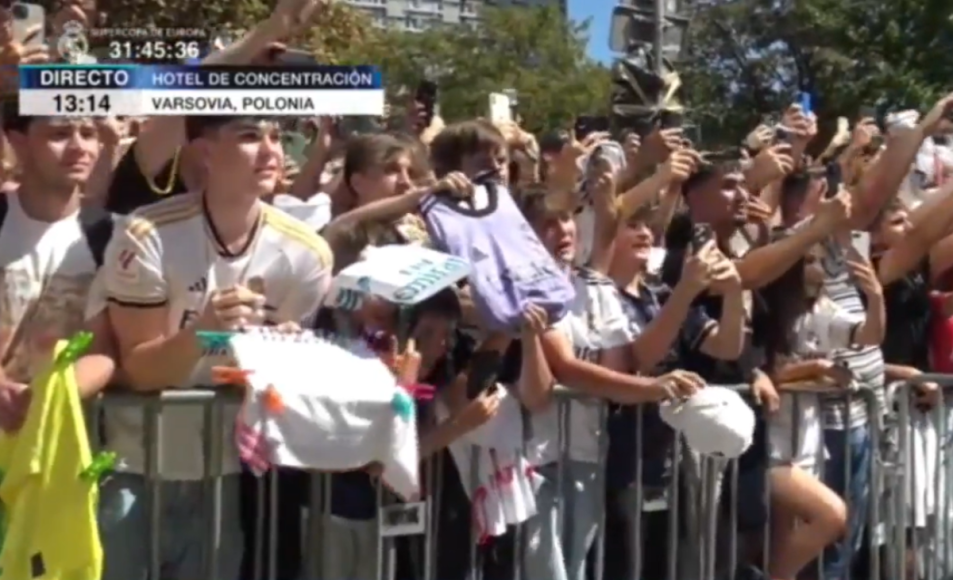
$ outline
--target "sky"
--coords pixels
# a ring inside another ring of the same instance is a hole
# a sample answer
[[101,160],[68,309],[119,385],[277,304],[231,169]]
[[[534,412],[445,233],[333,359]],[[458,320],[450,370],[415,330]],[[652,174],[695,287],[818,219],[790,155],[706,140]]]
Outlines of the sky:
[[581,21],[591,18],[589,51],[589,55],[596,60],[607,63],[611,62],[614,55],[608,48],[608,35],[612,9],[619,2],[615,0],[569,0],[569,15],[572,20]]

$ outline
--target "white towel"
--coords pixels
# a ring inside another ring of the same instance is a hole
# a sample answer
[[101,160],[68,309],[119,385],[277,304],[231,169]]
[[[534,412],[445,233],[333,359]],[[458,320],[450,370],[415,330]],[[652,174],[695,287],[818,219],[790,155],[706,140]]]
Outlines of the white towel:
[[[498,414],[479,428],[450,444],[449,449],[456,465],[465,490],[471,499],[473,519],[477,541],[481,543],[490,537],[503,535],[508,525],[515,525],[526,521],[537,513],[535,498],[541,480],[523,453],[523,424],[521,408],[518,400],[498,384],[501,399]],[[437,415],[441,421],[448,417],[448,410],[438,402]],[[470,466],[476,461],[475,478]]]
[[345,471],[359,469],[376,461],[383,465],[382,481],[405,501],[419,496],[419,455],[414,402],[376,355],[361,341],[337,342],[315,338],[268,337],[253,333],[237,335],[231,341],[231,349],[241,368],[249,373],[245,400],[236,422],[236,440],[241,458],[259,475],[274,465],[323,471]]

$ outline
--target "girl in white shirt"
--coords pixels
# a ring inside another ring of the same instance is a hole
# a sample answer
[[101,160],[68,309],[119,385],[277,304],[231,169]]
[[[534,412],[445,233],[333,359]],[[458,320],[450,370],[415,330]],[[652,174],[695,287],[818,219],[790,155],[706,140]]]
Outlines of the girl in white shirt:
[[[818,391],[833,387],[849,387],[852,379],[850,369],[833,363],[830,356],[835,349],[880,344],[883,338],[885,317],[882,289],[873,270],[868,263],[848,262],[854,281],[866,297],[866,317],[849,315],[824,294],[823,247],[819,247],[761,292],[771,318],[765,322],[764,336],[768,357],[768,369],[782,393],[780,409],[769,420],[771,515],[771,552],[767,571],[770,578],[777,580],[793,580],[803,567],[820,555],[827,545],[839,539],[846,530],[846,506],[839,496],[818,479],[824,451]],[[791,295],[796,287],[804,289],[800,298]]]

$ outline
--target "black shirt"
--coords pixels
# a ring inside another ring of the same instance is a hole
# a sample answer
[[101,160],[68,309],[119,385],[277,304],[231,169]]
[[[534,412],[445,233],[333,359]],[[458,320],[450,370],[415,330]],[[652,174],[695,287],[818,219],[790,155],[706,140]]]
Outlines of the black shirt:
[[928,283],[930,276],[928,260],[924,260],[922,264],[902,278],[884,286],[884,297],[886,316],[886,330],[882,348],[884,361],[889,364],[903,365],[925,370],[930,369],[929,350],[929,332],[931,317],[931,308]]
[[[750,384],[754,377],[754,371],[765,363],[765,354],[759,337],[753,335],[750,327],[746,331],[741,357],[734,361],[728,361],[712,358],[696,348],[680,351],[680,363],[682,369],[695,372],[711,384]],[[681,266],[684,262],[684,252],[669,250],[662,268],[663,281],[669,286],[674,288],[681,276]],[[694,304],[703,309],[711,319],[718,320],[721,315],[723,302],[721,297],[704,292],[696,298]],[[749,314],[753,317],[759,316],[762,305],[754,294],[752,302],[754,312]]]
[[[671,445],[674,433],[660,418],[657,404],[646,404],[642,407],[641,440],[641,454],[638,439],[640,435],[638,412],[639,406],[627,405],[611,405],[608,423],[609,446],[606,473],[608,488],[622,490],[635,483],[637,470],[636,459],[641,455],[643,465],[642,483],[648,486],[659,487],[665,485],[671,473]],[[700,305],[693,305],[666,357],[657,366],[653,374],[662,374],[681,367],[682,353],[698,349],[715,327],[715,323]],[[645,329],[658,315],[671,294],[671,289],[663,283],[640,286],[638,294],[626,291],[622,292],[624,308],[632,326]],[[637,329],[633,334],[640,334]]]
[[[177,174],[168,195],[161,195],[153,191],[148,179],[143,174],[136,161],[134,152],[136,143],[132,144],[124,155],[115,169],[106,199],[106,209],[113,213],[124,215],[128,214],[136,209],[159,201],[170,195],[176,195],[186,192],[186,187]],[[163,190],[168,186],[173,163],[171,159],[153,180],[156,187]]]

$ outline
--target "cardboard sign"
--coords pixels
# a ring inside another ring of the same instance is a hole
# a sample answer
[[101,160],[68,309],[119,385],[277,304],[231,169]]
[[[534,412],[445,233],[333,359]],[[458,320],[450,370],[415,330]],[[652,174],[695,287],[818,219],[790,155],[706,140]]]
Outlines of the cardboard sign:
[[367,258],[343,269],[333,281],[329,297],[329,306],[348,309],[356,308],[354,295],[374,295],[394,304],[409,305],[420,303],[442,290],[452,286],[469,275],[471,271],[470,264],[461,258],[426,248],[413,245],[389,245],[367,249]]

